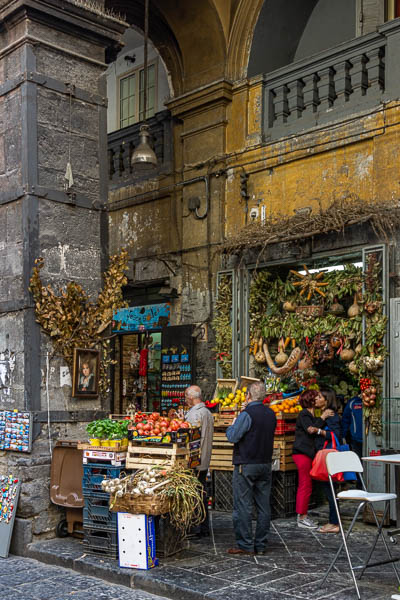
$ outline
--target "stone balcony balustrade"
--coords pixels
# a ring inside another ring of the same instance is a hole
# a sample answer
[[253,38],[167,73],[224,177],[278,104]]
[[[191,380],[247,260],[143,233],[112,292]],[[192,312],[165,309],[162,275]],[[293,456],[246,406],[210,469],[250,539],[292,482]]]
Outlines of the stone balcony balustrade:
[[347,116],[369,110],[383,102],[400,98],[400,63],[398,59],[400,47],[400,18],[382,25],[377,31],[354,39],[330,49],[264,75],[263,82],[263,139],[267,142],[341,119]]
[[138,170],[131,166],[131,157],[135,149],[139,143],[139,131],[142,123],[140,122],[108,134],[108,153],[109,183],[110,189],[116,188],[130,184],[136,180],[159,175],[165,173],[169,173],[172,169],[172,118],[169,110],[163,110],[147,120],[154,150],[158,160],[158,166],[145,173]]

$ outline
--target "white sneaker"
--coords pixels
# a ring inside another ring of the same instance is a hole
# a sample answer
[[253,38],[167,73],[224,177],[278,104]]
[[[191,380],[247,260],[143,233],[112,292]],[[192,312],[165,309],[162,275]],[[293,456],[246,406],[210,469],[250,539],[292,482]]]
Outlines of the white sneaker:
[[318,528],[318,524],[310,518],[308,517],[303,518],[305,519],[300,519],[298,515],[297,519],[297,523],[298,527],[308,529],[314,529]]

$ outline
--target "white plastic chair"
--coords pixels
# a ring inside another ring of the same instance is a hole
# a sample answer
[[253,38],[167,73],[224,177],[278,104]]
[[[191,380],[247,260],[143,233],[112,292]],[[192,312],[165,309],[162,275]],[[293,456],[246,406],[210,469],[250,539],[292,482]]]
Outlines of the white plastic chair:
[[[390,500],[396,500],[396,494],[390,493],[372,493],[367,491],[365,485],[362,475],[363,469],[361,462],[357,454],[351,451],[333,452],[326,455],[326,464],[333,497],[338,517],[340,530],[342,538],[342,542],[322,581],[324,583],[336,562],[344,547],[358,597],[361,600],[360,593],[355,574],[355,570],[361,569],[360,579],[366,568],[397,562],[400,558],[393,558],[386,540],[382,533],[382,529],[389,507]],[[358,566],[353,566],[348,548],[347,541],[359,514],[362,509],[368,502],[378,529],[374,540],[365,563]],[[355,472],[359,474],[363,490],[353,489],[340,492],[336,495],[332,478],[332,476],[341,472]],[[349,528],[345,534],[338,505],[339,500],[346,500],[355,501],[359,503]],[[369,563],[379,537],[382,539],[389,559],[373,563]],[[385,502],[385,509],[381,520],[379,523],[373,504],[374,502]],[[400,576],[394,563],[393,565],[394,570],[397,579],[400,585]]]

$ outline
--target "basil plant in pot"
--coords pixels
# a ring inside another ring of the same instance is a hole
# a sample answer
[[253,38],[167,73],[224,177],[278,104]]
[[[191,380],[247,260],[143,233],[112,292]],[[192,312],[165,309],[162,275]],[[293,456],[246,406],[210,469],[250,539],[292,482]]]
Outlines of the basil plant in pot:
[[86,430],[90,437],[90,444],[94,446],[103,446],[112,447],[117,446],[116,442],[127,443],[128,425],[128,421],[116,421],[109,419],[102,419],[91,422],[87,425]]

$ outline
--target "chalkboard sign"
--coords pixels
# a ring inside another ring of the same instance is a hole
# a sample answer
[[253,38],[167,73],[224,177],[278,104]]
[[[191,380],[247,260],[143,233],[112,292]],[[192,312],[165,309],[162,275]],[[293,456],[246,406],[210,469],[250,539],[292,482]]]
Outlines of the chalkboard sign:
[[17,507],[20,491],[20,481],[11,475],[0,475],[0,557],[4,558],[8,557],[11,539]]

